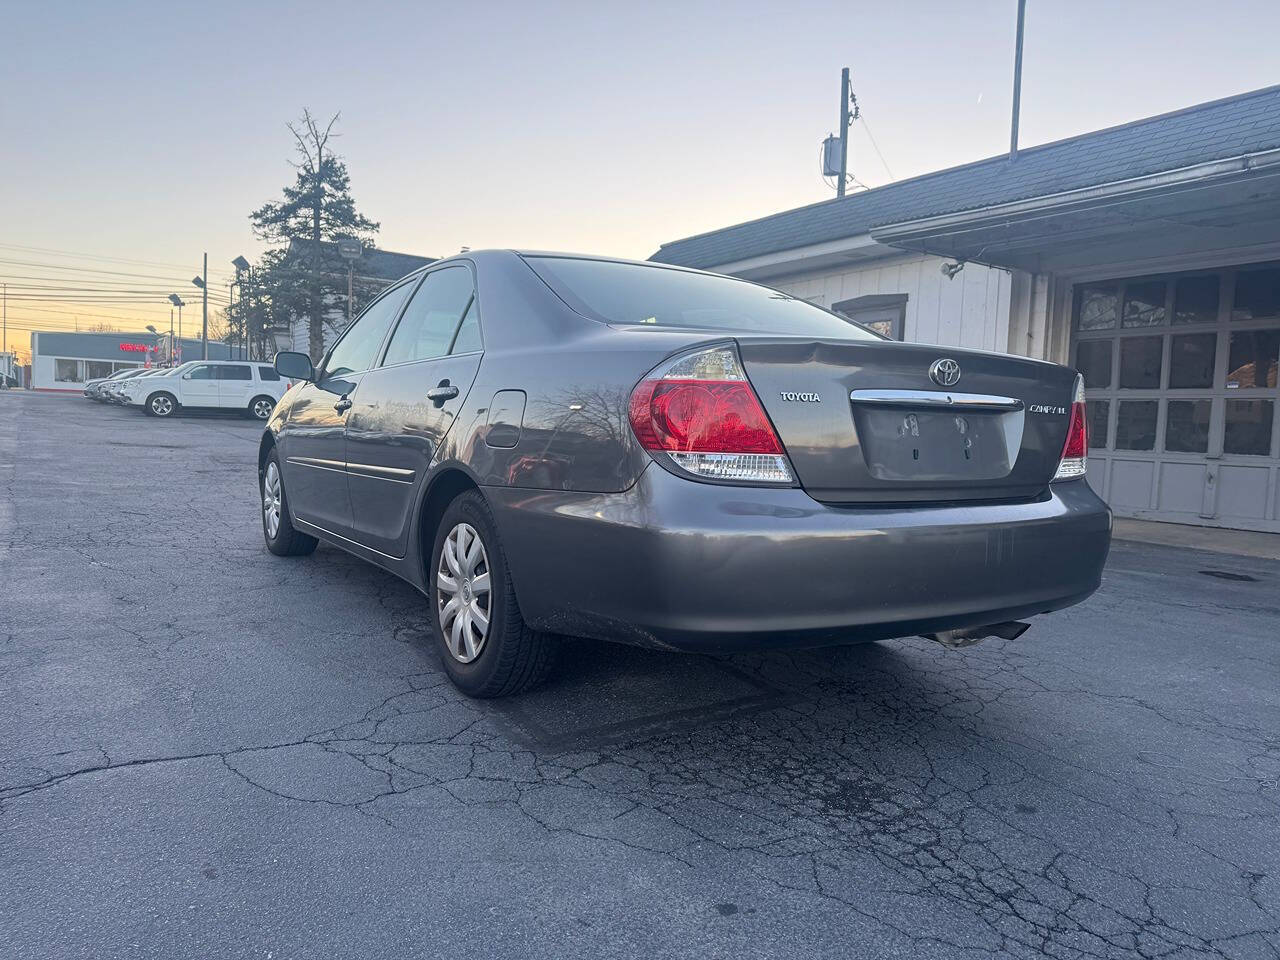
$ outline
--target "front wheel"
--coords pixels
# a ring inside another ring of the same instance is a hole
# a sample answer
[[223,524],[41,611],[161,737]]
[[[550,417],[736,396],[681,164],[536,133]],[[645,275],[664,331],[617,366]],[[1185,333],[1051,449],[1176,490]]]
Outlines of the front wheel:
[[434,629],[445,669],[453,683],[465,694],[479,698],[501,697],[522,692],[541,682],[551,670],[558,644],[556,637],[530,629],[524,622],[514,592],[497,527],[484,497],[475,490],[462,493],[447,507],[437,530],[429,568],[428,594]]
[[260,484],[261,488],[262,518],[264,538],[269,551],[278,556],[299,556],[311,554],[319,544],[316,538],[295,529],[290,518],[278,453],[273,447],[263,468]]
[[144,405],[144,410],[148,415],[163,418],[171,417],[177,411],[177,401],[170,393],[159,392],[148,397]]

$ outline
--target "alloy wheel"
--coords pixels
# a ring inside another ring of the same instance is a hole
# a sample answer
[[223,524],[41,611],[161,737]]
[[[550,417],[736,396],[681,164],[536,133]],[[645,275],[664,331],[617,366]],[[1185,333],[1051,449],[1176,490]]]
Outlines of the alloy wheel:
[[254,404],[252,410],[253,415],[258,419],[265,420],[269,418],[274,406],[271,401],[264,399],[259,399]]
[[482,653],[489,629],[491,608],[490,569],[484,544],[477,530],[468,523],[457,523],[449,533],[443,545],[436,578],[438,619],[445,645],[454,659],[462,663],[471,663]]
[[277,465],[273,462],[269,462],[264,476],[263,487],[263,510],[264,524],[269,538],[274,539],[279,531],[281,515],[281,490],[280,477]]
[[153,413],[158,416],[168,416],[173,410],[173,403],[167,396],[157,396],[151,400],[151,408]]

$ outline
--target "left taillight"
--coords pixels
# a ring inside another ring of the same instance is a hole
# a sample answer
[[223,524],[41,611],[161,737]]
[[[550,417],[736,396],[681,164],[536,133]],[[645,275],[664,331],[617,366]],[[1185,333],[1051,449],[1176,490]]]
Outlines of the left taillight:
[[631,393],[628,419],[638,440],[647,451],[666,458],[673,466],[695,477],[733,482],[793,483],[793,475],[785,450],[745,374],[733,346],[723,345],[674,358],[650,373]]
[[1077,374],[1074,391],[1067,436],[1055,476],[1053,481],[1078,478],[1085,475],[1087,467],[1087,454],[1088,448],[1086,406],[1083,377]]

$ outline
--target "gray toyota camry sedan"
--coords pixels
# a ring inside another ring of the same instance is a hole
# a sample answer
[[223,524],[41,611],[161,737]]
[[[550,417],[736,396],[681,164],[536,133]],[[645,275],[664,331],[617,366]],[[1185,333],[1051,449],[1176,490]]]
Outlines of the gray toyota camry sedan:
[[953,646],[1023,631],[1021,619],[1077,603],[1097,589],[1110,541],[1110,512],[1085,482],[1087,444],[1082,379],[1067,367],[1014,356],[892,341],[799,299],[747,281],[667,266],[561,254],[484,250],[440,261],[394,284],[364,309],[316,367],[303,353],[280,353],[275,367],[295,382],[268,421],[258,454],[263,528],[268,550],[282,556],[309,554],[321,539],[389,570],[420,589],[445,668],[461,690],[478,697],[514,694],[546,676],[563,634],[687,651],[852,643],[916,634]]

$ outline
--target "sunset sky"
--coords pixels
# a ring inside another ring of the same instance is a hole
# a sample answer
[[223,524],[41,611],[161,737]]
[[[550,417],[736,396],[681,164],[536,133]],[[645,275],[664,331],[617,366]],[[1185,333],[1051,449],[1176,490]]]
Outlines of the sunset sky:
[[[289,122],[306,107],[321,117],[341,110],[340,139],[359,209],[382,224],[379,246],[433,257],[485,246],[516,246],[648,257],[659,243],[832,196],[818,171],[819,141],[836,126],[840,67],[850,65],[866,121],[853,129],[851,171],[869,187],[1007,150],[1015,2],[578,4],[170,3],[9,5],[0,73],[4,146],[0,183],[0,281],[9,282],[9,345],[27,349],[30,331],[108,322],[125,331],[168,322],[168,306],[156,292],[171,287],[189,302],[184,328],[199,320],[198,291],[188,282],[208,250],[217,302],[224,301],[232,257],[260,253],[246,216],[292,178]],[[1023,96],[1022,144],[1031,145],[1279,82],[1280,4],[1029,0]]]

